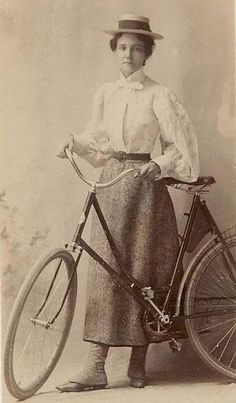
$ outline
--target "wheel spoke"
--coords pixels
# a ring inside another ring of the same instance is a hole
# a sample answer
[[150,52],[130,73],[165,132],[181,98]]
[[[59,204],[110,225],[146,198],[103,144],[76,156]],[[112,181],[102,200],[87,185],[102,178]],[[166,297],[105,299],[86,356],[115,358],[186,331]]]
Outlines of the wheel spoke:
[[[224,289],[222,284],[214,284],[214,282],[212,278],[211,281],[209,279],[209,285],[207,285],[207,282],[201,285],[201,289],[197,293],[198,296],[200,292],[201,295],[209,296],[213,296],[212,295],[213,290],[215,294],[221,297],[230,301],[234,304],[236,304],[236,301],[226,294],[226,290]],[[234,292],[236,292],[236,288],[235,287]],[[204,281],[205,279],[206,275],[205,277],[204,275]],[[205,290],[207,291],[204,291]]]
[[[50,321],[57,313],[62,304],[68,284],[74,265],[74,261],[70,253],[64,250],[56,250],[56,251],[42,259],[33,269],[26,279],[16,300],[14,309],[10,319],[5,356],[5,362],[6,384],[11,394],[18,399],[22,400],[27,398],[37,391],[47,379],[57,362],[60,356],[68,336],[73,317],[75,307],[77,287],[77,280],[76,273],[70,286],[70,290],[67,295],[63,306],[53,325],[50,325]],[[58,261],[61,261],[61,266],[56,277],[55,275],[55,262],[58,266]],[[50,282],[54,277],[53,286],[49,293]]]
[[225,352],[227,347],[229,344],[230,340],[231,340],[236,328],[236,326],[234,326],[234,327],[225,345],[225,346],[222,351],[219,358],[220,361],[223,356],[224,352]]
[[231,332],[235,330],[235,325],[233,325],[230,329],[217,343],[211,350],[210,353],[212,353],[215,349],[219,347],[220,345],[224,340],[230,333]]
[[[216,244],[207,253],[198,264],[190,281],[186,296],[186,303],[185,314],[190,317],[186,321],[186,325],[189,335],[194,347],[206,363],[219,372],[236,380],[236,283],[230,278],[223,254],[223,250],[220,244]],[[227,241],[231,252],[234,257],[236,256],[236,235]]]
[[199,329],[199,330],[201,333],[207,330],[208,330],[219,327],[219,326],[226,325],[226,324],[231,323],[231,322],[236,320],[235,318],[231,318],[233,319],[230,319],[226,321],[222,322],[212,325],[208,326],[204,328]]
[[28,336],[22,351],[17,363],[16,364],[16,368],[19,367],[19,366],[21,363],[25,353],[28,345],[29,345],[30,339],[31,341],[33,330],[33,326],[32,329]]

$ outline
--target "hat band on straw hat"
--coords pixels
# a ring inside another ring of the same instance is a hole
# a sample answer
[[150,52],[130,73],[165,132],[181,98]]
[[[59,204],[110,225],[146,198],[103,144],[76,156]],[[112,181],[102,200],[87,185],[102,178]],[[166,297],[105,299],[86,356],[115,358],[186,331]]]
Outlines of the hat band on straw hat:
[[151,30],[149,24],[146,22],[135,20],[120,20],[119,23],[119,29],[129,29],[142,30],[151,32]]

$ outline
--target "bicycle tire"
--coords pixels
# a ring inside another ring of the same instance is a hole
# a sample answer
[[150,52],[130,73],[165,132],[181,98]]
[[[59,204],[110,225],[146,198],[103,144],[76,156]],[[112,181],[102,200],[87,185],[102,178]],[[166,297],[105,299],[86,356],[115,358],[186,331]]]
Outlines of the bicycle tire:
[[[187,287],[185,301],[185,315],[195,315],[197,316],[185,320],[187,332],[192,345],[197,353],[206,364],[219,373],[236,381],[236,273],[234,273],[234,281],[230,276],[225,261],[222,244],[219,243],[214,245],[199,262],[195,268]],[[225,240],[236,261],[236,235],[225,239]]]
[[[77,277],[75,272],[62,310],[52,326],[46,327],[42,324],[51,320],[55,315],[64,295],[74,264],[74,257],[65,249],[55,249],[44,256],[32,267],[20,289],[10,316],[6,338],[4,361],[4,372],[6,385],[11,395],[20,400],[23,400],[33,395],[46,381],[55,367],[61,355],[68,337],[73,318],[75,308],[77,292]],[[55,272],[59,266],[58,273],[45,305],[37,318],[37,323],[33,322],[35,315],[40,309],[49,289],[50,279],[51,275],[55,277]],[[59,324],[61,319],[62,325]]]

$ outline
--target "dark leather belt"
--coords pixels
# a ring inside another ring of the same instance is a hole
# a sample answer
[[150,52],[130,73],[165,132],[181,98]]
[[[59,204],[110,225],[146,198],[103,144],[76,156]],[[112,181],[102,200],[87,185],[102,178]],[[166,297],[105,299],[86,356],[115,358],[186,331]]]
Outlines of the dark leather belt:
[[112,155],[112,157],[120,161],[133,160],[141,160],[146,161],[150,160],[150,154],[148,153],[128,153],[121,151],[117,151],[119,152],[114,152]]

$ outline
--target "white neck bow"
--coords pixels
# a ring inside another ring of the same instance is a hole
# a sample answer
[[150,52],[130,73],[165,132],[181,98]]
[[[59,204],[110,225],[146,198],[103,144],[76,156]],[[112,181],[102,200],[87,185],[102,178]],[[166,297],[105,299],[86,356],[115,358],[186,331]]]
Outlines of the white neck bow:
[[143,84],[137,81],[127,81],[122,79],[118,81],[117,82],[117,86],[120,88],[126,88],[138,90],[142,90],[144,86]]

